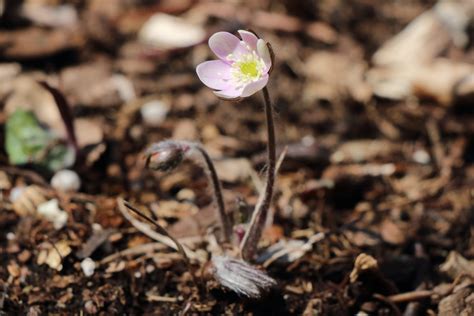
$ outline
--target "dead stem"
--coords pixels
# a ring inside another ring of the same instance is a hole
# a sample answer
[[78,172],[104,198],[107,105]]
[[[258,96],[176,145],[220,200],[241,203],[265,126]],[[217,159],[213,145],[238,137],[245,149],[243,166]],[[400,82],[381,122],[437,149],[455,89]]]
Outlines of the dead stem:
[[51,86],[45,81],[39,81],[38,83],[51,94],[55,102],[57,108],[62,120],[65,127],[67,139],[69,143],[73,148],[75,152],[76,160],[79,153],[79,147],[77,139],[76,132],[74,126],[74,119],[71,107],[63,93],[59,90]]
[[154,220],[150,218],[143,213],[128,202],[123,199],[123,204],[134,213],[150,223],[155,226],[158,232],[159,233],[167,237],[173,241],[177,247],[177,251],[181,254],[187,266],[188,270],[192,277],[193,281],[198,289],[200,288],[198,283],[194,275],[192,268],[191,263],[182,245],[172,236],[160,225]]
[[176,242],[172,242],[174,241],[166,235],[161,233],[162,232],[157,232],[153,230],[146,224],[138,220],[132,216],[127,212],[127,208],[130,209],[130,208],[127,204],[127,202],[119,198],[117,202],[119,210],[122,214],[134,227],[145,235],[154,240],[164,244],[169,247],[175,250],[179,251],[176,245]]

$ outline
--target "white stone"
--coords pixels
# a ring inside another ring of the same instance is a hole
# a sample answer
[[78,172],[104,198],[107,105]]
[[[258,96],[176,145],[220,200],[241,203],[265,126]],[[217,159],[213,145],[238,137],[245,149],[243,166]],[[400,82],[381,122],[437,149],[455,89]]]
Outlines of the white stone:
[[23,193],[25,189],[25,187],[23,186],[15,186],[10,192],[9,196],[10,202],[14,203]]
[[418,149],[420,150],[416,150],[413,154],[413,160],[418,163],[421,164],[426,164],[430,163],[431,159],[430,155],[424,150],[422,149]]
[[140,112],[143,120],[145,124],[151,127],[157,127],[161,125],[165,120],[169,111],[169,105],[164,102],[160,100],[153,100],[144,104],[141,108]]
[[52,199],[39,205],[38,206],[37,211],[40,216],[42,216],[49,221],[53,223],[55,229],[59,230],[64,227],[67,222],[68,218],[68,213],[64,211],[59,208],[59,203],[57,199]]
[[59,171],[52,177],[51,182],[51,186],[57,190],[65,192],[77,192],[81,185],[81,181],[78,175],[75,171],[65,169]]
[[93,223],[92,226],[93,231],[95,232],[99,232],[103,230],[103,227],[98,223]]
[[11,241],[16,239],[16,235],[12,232],[8,232],[6,235],[7,240]]
[[96,267],[96,265],[95,261],[88,257],[89,258],[85,258],[81,263],[81,267],[86,277],[89,277],[93,275]]

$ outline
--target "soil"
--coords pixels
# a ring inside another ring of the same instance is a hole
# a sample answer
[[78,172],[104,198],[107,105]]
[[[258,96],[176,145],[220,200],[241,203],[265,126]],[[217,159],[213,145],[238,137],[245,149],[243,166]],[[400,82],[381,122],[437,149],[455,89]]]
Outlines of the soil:
[[[378,1],[374,0],[272,1],[268,0],[217,2],[200,1],[90,0],[6,1],[0,21],[0,145],[0,315],[64,315],[87,314],[110,315],[302,315],[468,315],[474,313],[474,191],[474,142],[472,72],[470,93],[460,92],[457,87],[467,81],[443,82],[439,89],[428,85],[474,64],[472,23],[465,30],[467,43],[459,46],[448,40],[438,52],[422,47],[430,60],[410,62],[409,70],[443,61],[447,65],[440,76],[426,76],[407,93],[389,97],[378,90],[370,75],[380,70],[393,71],[373,58],[383,45],[437,3],[430,0]],[[264,184],[267,134],[261,92],[237,102],[220,100],[197,79],[195,65],[213,58],[206,39],[216,31],[235,32],[239,29],[252,29],[271,44],[276,56],[268,87],[274,105],[279,156],[287,148],[279,171],[271,212],[253,264],[276,280],[277,285],[258,299],[244,298],[224,288],[206,272],[210,258],[220,252],[218,218],[205,172],[196,164],[184,163],[169,174],[146,169],[144,153],[149,145],[167,139],[200,141],[213,159],[222,182],[226,206],[238,222],[247,222]],[[72,141],[63,123],[74,125],[78,157],[70,168],[80,176],[81,186],[77,193],[50,185],[54,172],[35,163],[12,164],[6,148],[6,123],[16,108],[31,109],[45,127],[62,137],[64,142]],[[120,208],[124,198],[160,224],[190,251],[191,268],[175,250],[133,225]],[[154,46],[144,41],[139,32],[153,14],[178,16],[183,30],[165,39],[162,31]],[[55,198],[68,217],[64,226],[58,229],[52,221],[38,215],[38,206]],[[144,105],[152,101],[162,114],[153,123],[150,113],[144,115]],[[44,81],[66,100],[61,104],[38,81]],[[92,259],[96,269],[86,277],[84,266],[86,258]],[[70,110],[71,119],[61,119],[57,108]],[[34,6],[50,8],[46,13]]]

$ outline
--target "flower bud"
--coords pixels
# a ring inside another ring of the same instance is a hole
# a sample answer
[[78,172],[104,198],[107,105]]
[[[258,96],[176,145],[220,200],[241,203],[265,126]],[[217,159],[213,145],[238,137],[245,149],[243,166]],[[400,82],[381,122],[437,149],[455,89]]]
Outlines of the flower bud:
[[146,166],[151,169],[161,171],[170,171],[176,168],[184,159],[185,153],[188,151],[189,147],[174,141],[163,141],[158,143],[153,144],[147,149],[145,153],[146,161]]

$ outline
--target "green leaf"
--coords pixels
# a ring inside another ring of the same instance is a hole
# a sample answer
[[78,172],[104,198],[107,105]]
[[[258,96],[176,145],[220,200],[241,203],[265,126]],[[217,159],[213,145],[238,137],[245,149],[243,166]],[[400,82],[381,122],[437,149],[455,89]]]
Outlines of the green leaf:
[[41,126],[34,114],[30,111],[25,111],[18,108],[8,119],[6,125],[6,150],[11,164],[20,165],[18,164],[32,163],[44,166],[53,171],[69,166],[75,161],[71,158],[71,150],[63,144],[61,144],[61,140],[55,137],[47,130]]

